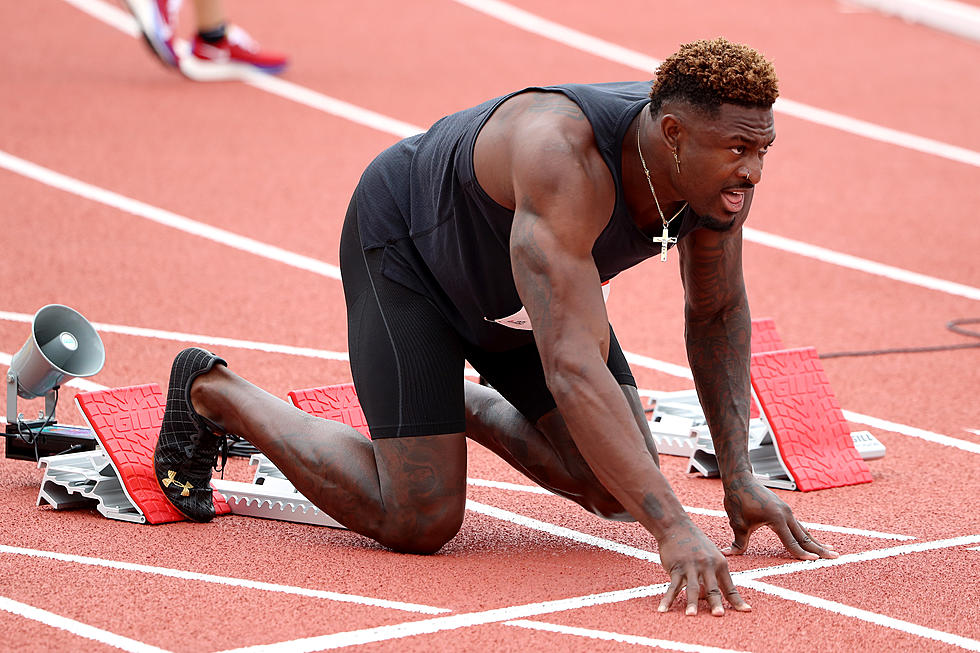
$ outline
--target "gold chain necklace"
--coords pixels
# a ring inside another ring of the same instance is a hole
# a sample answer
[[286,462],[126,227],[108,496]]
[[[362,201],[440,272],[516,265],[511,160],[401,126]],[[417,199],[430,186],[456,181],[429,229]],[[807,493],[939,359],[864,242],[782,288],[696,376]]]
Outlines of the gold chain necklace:
[[[664,214],[660,206],[652,181],[651,176],[642,153],[640,138],[641,125],[643,121],[643,116],[641,115],[640,122],[637,126],[636,135],[637,149],[644,173],[655,202],[656,207],[661,218],[663,230],[661,236],[651,238],[652,243],[659,243],[661,246],[661,261],[667,261],[668,245],[677,243],[677,238],[669,236],[668,228],[670,223],[681,214],[687,206],[687,201],[681,207],[669,220],[665,218]],[[646,106],[642,111],[646,112]]]

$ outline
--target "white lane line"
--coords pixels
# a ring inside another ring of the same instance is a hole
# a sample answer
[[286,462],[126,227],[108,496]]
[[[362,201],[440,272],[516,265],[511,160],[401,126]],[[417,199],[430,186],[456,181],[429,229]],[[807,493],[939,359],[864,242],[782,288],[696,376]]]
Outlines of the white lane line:
[[861,6],[876,10],[885,14],[898,17],[905,21],[919,23],[929,27],[977,41],[980,41],[980,8],[948,0],[843,0],[849,4]]
[[[806,528],[810,530],[840,533],[880,539],[897,540],[913,540],[918,539],[913,536],[825,524],[808,522],[799,522]],[[472,478],[467,478],[467,484],[477,487],[483,487],[537,494],[557,496],[542,487]],[[722,510],[709,509],[689,506],[682,506],[687,513],[722,518],[727,518],[727,513]]]
[[558,496],[553,493],[540,486],[534,486],[495,481],[473,478],[469,477],[466,482],[470,485],[478,487],[484,487],[537,494],[553,496]]
[[330,278],[340,280],[340,272],[337,266],[274,246],[170,212],[160,208],[90,184],[4,152],[0,150],[0,167],[47,185],[117,209],[126,213],[230,247]]
[[[96,328],[101,331],[143,337],[149,337],[180,342],[232,347],[244,349],[341,361],[348,360],[348,353],[210,336],[201,334],[192,334],[101,323],[96,323]],[[974,453],[980,453],[980,444],[906,425],[845,410],[844,415],[849,421],[951,447]],[[688,368],[675,364],[657,360],[646,356],[625,351],[626,359],[632,364],[689,380],[693,376]],[[30,323],[33,317],[29,314],[4,311],[0,311],[0,320]],[[84,390],[106,389],[83,379],[75,379],[68,383]],[[0,363],[10,366],[10,355],[0,352]],[[467,366],[464,373],[470,377],[478,376],[475,370]]]
[[[186,343],[200,344],[306,357],[328,360],[349,361],[348,352],[332,351],[262,342],[169,331],[114,324],[93,322],[93,328],[102,333],[111,333],[137,337],[150,338]],[[5,311],[0,311],[0,320],[31,324],[34,316],[29,314]]]
[[[536,616],[660,595],[666,591],[668,584],[663,583],[596,594],[495,609],[481,612],[467,613],[313,637],[237,649],[223,653],[305,653],[375,642],[387,641],[420,635]],[[973,542],[980,542],[980,536],[965,537],[891,548],[877,551],[875,557],[843,556],[830,562],[840,565],[876,558],[880,559],[925,550],[947,548]],[[764,569],[738,572],[731,574],[737,585],[742,581],[753,581],[767,576],[805,571],[816,567],[812,561],[800,561],[795,563]]]
[[801,561],[767,568],[737,572],[732,575],[738,585],[743,580],[753,580],[814,570],[882,559],[940,549],[959,547],[980,543],[980,535],[971,535],[932,541],[920,542],[882,549],[877,549],[851,554],[846,554],[834,559],[822,559],[810,561]]
[[743,227],[743,235],[746,241],[751,242],[834,265],[897,281],[970,299],[980,301],[980,288],[945,280],[828,249],[822,247],[757,230],[750,227]]
[[980,641],[927,627],[841,603],[801,593],[781,587],[755,581],[743,581],[738,582],[741,586],[790,601],[825,610],[847,617],[857,619],[917,636],[955,646],[971,651],[980,651]]
[[[499,0],[453,0],[458,3],[521,29],[608,60],[634,68],[651,77],[662,61],[643,54],[594,37],[536,15]],[[775,111],[856,135],[932,155],[980,167],[980,152],[884,127],[834,112],[779,98],[774,107]]]
[[[744,234],[746,240],[806,257],[898,281],[974,299],[980,299],[980,289],[879,263],[746,227]],[[340,100],[326,96],[284,80],[258,73],[249,76],[248,84],[311,107],[402,138],[423,131],[421,127],[411,125]],[[889,129],[797,103],[780,99],[776,106],[786,113],[872,138],[934,154],[940,154],[951,146]],[[545,25],[568,40],[573,38],[568,34],[578,34],[578,43],[587,44],[601,56],[611,57],[612,53],[629,51],[613,44],[600,47],[601,41],[537,17],[500,2],[479,0],[470,3],[463,0],[454,0],[463,4],[502,7],[505,13],[513,10],[535,25]],[[89,4],[103,4],[98,0],[66,0],[83,10]],[[969,153],[974,158],[966,162],[980,166],[980,153],[954,148]],[[643,60],[658,61],[637,53],[632,53]],[[119,20],[133,20],[127,15],[123,14]],[[107,11],[122,11],[111,7]],[[88,12],[100,19],[95,12]]]
[[[233,248],[333,279],[340,280],[340,271],[338,266],[262,242],[183,216],[60,173],[0,150],[0,167],[38,182],[117,209],[129,214]],[[980,300],[980,288],[910,271],[750,228],[745,226],[743,233],[745,240],[768,247],[825,263],[956,296]],[[667,374],[682,375],[678,366],[646,359],[649,365],[661,366]]]
[[972,442],[910,426],[905,425],[843,409],[843,415],[848,421],[901,434],[934,443],[957,448],[972,453],[980,453],[980,443]]
[[183,570],[46,551],[0,545],[0,553],[33,557],[77,564],[137,572],[186,580],[203,582],[255,590],[259,590],[384,608],[424,614],[439,614],[452,611],[444,608],[320,590],[187,571]]
[[602,593],[501,608],[479,612],[467,613],[352,631],[339,632],[326,635],[230,650],[221,653],[303,653],[341,648],[375,642],[387,641],[535,616],[661,595],[666,591],[668,584],[663,583]]
[[[634,68],[649,77],[661,62],[657,59],[545,19],[498,0],[454,0],[459,3],[519,28],[608,60]],[[863,137],[980,167],[980,152],[903,132],[797,102],[779,98],[774,107],[775,111]],[[420,127],[388,117],[281,79],[258,73],[244,75],[244,81],[256,88],[327,113],[403,138],[424,131]],[[139,36],[135,21],[127,13],[100,0],[64,0],[80,10],[133,37]]]
[[[805,528],[811,531],[819,531],[860,536],[869,538],[902,541],[916,540],[916,536],[883,532],[865,529],[810,522],[800,522]],[[692,514],[698,514],[728,519],[728,514],[722,510],[717,510],[686,506],[683,506],[686,511]]]
[[529,529],[536,530],[560,537],[646,561],[660,562],[659,555],[651,551],[641,549],[545,522],[492,506],[467,499],[465,507],[469,510],[520,525]]
[[520,627],[528,629],[575,636],[607,641],[611,641],[688,653],[746,653],[742,651],[676,641],[664,640],[599,630],[574,627],[538,621],[526,620],[505,621],[503,625]]
[[88,639],[123,650],[135,653],[166,653],[165,650],[92,626],[80,622],[9,598],[0,596],[0,609],[46,625],[66,631],[74,635]]

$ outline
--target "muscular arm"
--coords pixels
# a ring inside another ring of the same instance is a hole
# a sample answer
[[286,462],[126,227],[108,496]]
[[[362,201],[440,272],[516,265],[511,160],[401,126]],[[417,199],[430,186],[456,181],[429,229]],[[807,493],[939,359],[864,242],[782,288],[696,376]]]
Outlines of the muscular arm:
[[512,264],[516,285],[531,320],[549,389],[578,449],[602,485],[657,539],[662,563],[672,579],[658,609],[666,612],[677,594],[686,586],[687,614],[696,614],[699,591],[703,588],[713,615],[723,615],[722,595],[738,610],[750,610],[733,585],[724,557],[686,515],[650,451],[624,393],[607,368],[609,328],[597,272],[591,254],[593,244],[609,218],[615,200],[611,176],[595,148],[590,128],[567,114],[514,130],[508,142],[511,155],[506,159],[515,212],[510,241]]
[[[681,274],[685,290],[685,337],[688,355],[697,391],[713,440],[723,482],[731,483],[739,473],[751,472],[747,447],[750,393],[749,386],[749,368],[751,321],[742,272],[741,243],[741,224],[731,231],[722,233],[700,228],[678,245],[681,262]],[[752,199],[747,196],[745,212]]]
[[742,270],[742,227],[753,197],[748,193],[744,209],[730,232],[717,232],[700,228],[680,244],[681,274],[685,290],[686,345],[696,388],[711,434],[725,491],[725,506],[734,534],[734,542],[725,552],[729,554],[745,553],[751,533],[762,525],[770,526],[790,552],[798,558],[837,557],[837,553],[813,539],[797,520],[788,506],[753,476],[747,445],[749,419],[751,323]]
[[576,444],[603,486],[659,540],[671,526],[688,519],[651,455],[621,388],[606,367],[609,327],[591,248],[613,209],[612,177],[591,142],[591,130],[560,114],[524,136],[512,162],[515,214],[510,243],[515,282],[531,320],[549,388]]

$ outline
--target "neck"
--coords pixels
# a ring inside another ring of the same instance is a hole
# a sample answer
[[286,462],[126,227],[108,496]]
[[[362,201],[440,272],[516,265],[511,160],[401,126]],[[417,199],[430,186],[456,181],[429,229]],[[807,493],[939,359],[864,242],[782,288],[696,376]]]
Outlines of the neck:
[[[623,157],[624,182],[629,208],[638,227],[645,232],[649,230],[659,233],[664,219],[670,221],[686,204],[674,188],[670,174],[669,150],[659,145],[659,141],[651,137],[651,130],[649,126],[655,124],[648,114],[650,110],[645,106],[634,120],[634,128],[628,131],[624,140]],[[643,168],[644,159],[650,174],[649,184]],[[660,211],[655,206],[659,201]],[[652,194],[650,187],[651,183],[654,189]]]

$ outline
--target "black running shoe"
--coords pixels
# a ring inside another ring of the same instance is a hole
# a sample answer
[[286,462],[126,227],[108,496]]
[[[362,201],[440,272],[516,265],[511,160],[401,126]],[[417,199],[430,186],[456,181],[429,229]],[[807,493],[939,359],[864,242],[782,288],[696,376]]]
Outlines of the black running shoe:
[[166,406],[160,433],[154,454],[154,468],[157,479],[166,497],[181,514],[196,522],[209,522],[215,514],[210,481],[219,450],[226,434],[221,428],[193,411],[190,395],[191,384],[195,378],[211,370],[217,364],[228,366],[224,360],[200,348],[188,348],[177,355],[172,366]]

